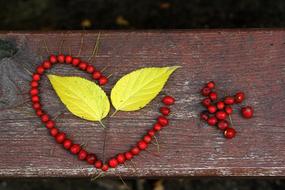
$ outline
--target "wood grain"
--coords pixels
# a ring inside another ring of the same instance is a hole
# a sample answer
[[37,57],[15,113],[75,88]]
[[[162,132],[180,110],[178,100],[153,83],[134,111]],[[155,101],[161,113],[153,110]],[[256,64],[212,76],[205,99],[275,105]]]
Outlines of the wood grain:
[[[97,69],[108,68],[103,72],[107,75],[112,74],[109,84],[104,88],[108,93],[117,80],[130,71],[143,67],[181,65],[183,68],[176,71],[171,77],[163,91],[150,105],[138,112],[119,113],[103,122],[108,126],[105,158],[126,150],[139,139],[144,132],[151,127],[158,112],[160,98],[166,93],[175,97],[178,101],[173,108],[171,125],[163,130],[159,135],[160,157],[155,156],[156,146],[151,144],[149,151],[134,159],[133,165],[129,163],[114,170],[107,172],[106,176],[140,176],[149,177],[172,176],[285,176],[285,67],[285,30],[195,30],[193,31],[154,31],[126,32],[102,31],[100,49],[98,55],[92,62]],[[55,143],[32,110],[28,94],[30,74],[41,62],[41,58],[46,59],[48,55],[42,42],[45,38],[50,53],[58,53],[61,40],[64,39],[62,52],[77,55],[79,49],[82,34],[84,34],[84,41],[81,59],[87,59],[91,54],[98,32],[86,32],[26,33],[8,32],[0,34],[0,40],[12,43],[14,54],[5,53],[0,59],[0,177],[89,177],[99,174],[94,168],[78,160]],[[226,93],[232,94],[240,90],[247,93],[246,103],[254,107],[255,117],[249,120],[241,119],[237,110],[233,117],[234,124],[237,131],[237,137],[232,140],[225,139],[220,131],[212,127],[208,127],[199,121],[198,115],[201,110],[199,90],[208,80],[215,80],[219,87],[219,95]],[[56,119],[60,129],[65,130],[77,143],[86,143],[87,150],[94,152],[102,159],[103,131],[99,124],[78,119],[67,111],[59,100],[45,77],[42,84],[44,108],[53,116],[64,113]],[[76,75],[91,78],[86,74],[65,65],[58,65],[49,72],[60,75]]]

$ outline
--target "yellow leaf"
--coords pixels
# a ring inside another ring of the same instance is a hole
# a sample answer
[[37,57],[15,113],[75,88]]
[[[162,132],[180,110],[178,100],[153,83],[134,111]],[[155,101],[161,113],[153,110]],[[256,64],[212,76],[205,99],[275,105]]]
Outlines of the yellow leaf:
[[163,67],[161,68],[157,67],[145,68],[134,71],[124,76],[118,81],[114,87],[111,92],[111,99],[112,103],[116,110],[127,111],[133,111],[138,110],[142,108],[158,95],[167,81],[169,77],[179,66],[174,66],[172,67]]
[[70,112],[79,117],[87,120],[94,121],[100,121],[105,117],[106,117],[110,109],[110,104],[108,98],[103,90],[96,84],[90,81],[80,77],[65,77],[53,75],[47,75],[54,89],[61,100],[65,105]]

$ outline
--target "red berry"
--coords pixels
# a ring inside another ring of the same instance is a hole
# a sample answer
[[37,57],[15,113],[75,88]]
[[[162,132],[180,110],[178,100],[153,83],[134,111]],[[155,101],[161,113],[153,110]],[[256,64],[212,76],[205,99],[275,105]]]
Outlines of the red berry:
[[171,105],[175,103],[175,99],[173,97],[169,96],[165,96],[162,100],[162,102],[166,105]]
[[51,62],[47,61],[44,61],[42,65],[44,67],[42,68],[49,69],[51,68]]
[[224,108],[225,112],[229,115],[232,114],[233,110],[231,106],[225,106],[225,110]]
[[138,155],[140,153],[140,149],[138,147],[134,147],[131,149],[131,153],[134,155]]
[[162,125],[158,123],[155,123],[153,127],[153,130],[156,131],[160,131],[162,127]]
[[212,105],[208,106],[208,112],[211,113],[215,113],[217,110],[216,106]]
[[103,161],[98,160],[95,162],[95,166],[98,170],[99,169],[101,168],[103,163],[101,162]]
[[78,67],[82,70],[86,70],[87,66],[87,63],[83,62],[79,63],[79,66]]
[[88,65],[86,71],[89,73],[93,73],[95,69],[94,66],[90,65]]
[[42,115],[41,118],[42,122],[46,122],[49,121],[49,116],[46,114]]
[[38,82],[33,80],[30,84],[31,87],[35,88],[39,86]]
[[152,137],[148,135],[145,135],[143,138],[143,140],[147,143],[149,143],[152,139]]
[[224,101],[224,103],[230,105],[234,104],[235,100],[233,97],[229,96],[227,96]]
[[80,61],[80,59],[76,58],[75,57],[72,61],[72,65],[75,66],[79,65]]
[[208,96],[210,94],[211,90],[210,88],[206,87],[205,87],[201,90],[201,94],[204,96]]
[[209,98],[213,101],[217,100],[218,97],[216,92],[212,92],[209,94]]
[[62,55],[58,55],[57,58],[58,62],[60,63],[64,63],[65,61],[65,56],[61,54]]
[[211,105],[211,99],[209,98],[205,98],[204,100],[203,98],[202,104],[203,106],[207,108],[207,107]]
[[155,130],[151,129],[146,133],[150,136],[153,137],[155,134]]
[[69,64],[72,63],[73,58],[71,57],[73,56],[67,55],[65,58],[65,63]]
[[137,145],[139,148],[139,149],[144,150],[148,147],[148,144],[144,141],[142,140],[138,142]]
[[54,127],[55,126],[55,122],[53,120],[49,120],[46,124],[46,126],[45,124],[46,128],[50,129]]
[[101,170],[105,172],[105,170],[106,172],[109,168],[107,164],[104,164],[101,169]]
[[227,115],[226,112],[222,111],[218,111],[218,113],[217,111],[215,115],[216,117],[217,118],[220,120],[222,120],[226,119]]
[[108,165],[112,168],[113,168],[117,167],[118,163],[118,161],[114,158],[113,158],[109,160]]
[[160,114],[161,112],[164,116],[168,116],[170,113],[170,109],[167,107],[161,107],[160,110]]
[[204,111],[200,113],[200,119],[206,121],[208,120],[209,116],[208,112],[206,111]]
[[223,110],[225,106],[224,102],[220,101],[216,103],[216,105],[217,109],[222,110]]
[[33,103],[38,102],[39,102],[40,98],[39,100],[39,96],[35,95],[34,97],[33,95],[31,99]]
[[38,66],[37,69],[37,73],[42,74],[43,74],[45,70],[42,66]]
[[168,124],[169,122],[167,118],[163,116],[159,116],[157,119],[158,123],[162,125],[163,126],[169,125]]
[[38,103],[34,103],[33,106],[34,109],[37,110],[41,108],[41,105]]
[[120,153],[121,154],[118,154],[116,158],[119,164],[123,164],[124,163],[126,159],[124,154]]
[[73,144],[70,149],[70,152],[73,154],[78,154],[80,152],[81,148],[79,144]]
[[30,94],[31,96],[38,95],[39,91],[37,88],[33,88],[30,90]]
[[215,84],[214,81],[210,81],[207,83],[207,87],[211,89],[215,88]]
[[50,132],[51,136],[55,137],[58,133],[59,132],[57,128],[54,128],[50,129]]
[[98,80],[101,76],[101,72],[99,71],[94,71],[92,75],[93,79]]
[[253,112],[254,112],[252,107],[250,106],[245,106],[247,107],[243,107],[241,110],[242,116],[245,118],[251,118],[253,116]]
[[70,149],[72,145],[72,141],[68,139],[65,139],[63,143],[63,147],[68,150]]
[[224,136],[229,139],[233,138],[234,136],[235,138],[236,133],[235,129],[231,128],[227,128],[224,132]]
[[104,85],[108,82],[108,78],[104,76],[101,76],[99,79],[99,85]]
[[42,110],[36,110],[36,115],[40,117],[41,116],[44,114]]
[[39,81],[40,79],[40,75],[38,74],[33,74],[33,80],[35,81]]
[[88,154],[87,151],[86,151],[83,149],[82,148],[78,154],[78,159],[81,160],[85,160],[86,159]]
[[63,140],[64,141],[66,136],[65,133],[61,132],[59,133],[55,136],[55,138],[56,142],[61,144],[62,142],[63,144]]
[[229,127],[229,123],[225,120],[220,120],[222,121],[219,121],[217,125],[219,129],[224,130]]
[[57,63],[57,57],[55,55],[51,55],[49,59],[49,60],[52,64]]
[[218,121],[216,117],[214,116],[210,116],[212,117],[209,117],[207,121],[210,126],[215,126]]
[[242,92],[238,92],[237,94],[236,92],[235,99],[235,103],[240,103],[244,100],[245,96],[246,95]]
[[91,164],[92,166],[94,164],[97,159],[95,154],[88,154],[87,158],[86,159],[87,163]]
[[133,158],[133,154],[131,152],[127,152],[125,153],[125,157],[127,160],[131,160]]

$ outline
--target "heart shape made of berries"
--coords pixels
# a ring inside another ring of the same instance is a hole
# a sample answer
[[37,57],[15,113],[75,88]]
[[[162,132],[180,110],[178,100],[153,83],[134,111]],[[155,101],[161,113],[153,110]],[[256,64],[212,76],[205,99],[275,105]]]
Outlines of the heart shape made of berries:
[[40,93],[39,87],[39,83],[43,74],[44,74],[46,70],[51,69],[53,65],[60,63],[61,64],[65,64],[73,66],[92,75],[92,78],[96,80],[100,86],[104,85],[108,82],[108,78],[104,76],[101,72],[95,69],[94,66],[77,58],[73,58],[72,56],[68,55],[51,55],[48,60],[44,61],[36,70],[32,77],[32,80],[30,84],[31,87],[30,92],[32,104],[36,114],[41,120],[49,131],[51,136],[55,138],[55,141],[72,154],[77,156],[79,160],[85,161],[89,164],[94,166],[95,168],[100,169],[105,172],[110,168],[108,167],[115,168],[120,164],[124,164],[126,160],[131,160],[135,156],[139,155],[140,152],[146,149],[151,141],[154,137],[156,133],[164,127],[168,125],[169,121],[167,118],[170,112],[170,110],[168,106],[173,104],[175,100],[171,96],[166,96],[161,100],[166,106],[161,107],[160,111],[162,115],[158,117],[156,123],[143,135],[142,139],[137,142],[131,149],[123,153],[119,153],[110,158],[107,162],[103,163],[103,161],[97,158],[97,156],[93,153],[88,152],[79,144],[74,143],[72,139],[68,138],[65,132],[59,130],[56,126],[55,121],[51,119],[47,112],[42,109],[42,105],[40,99],[39,93]]

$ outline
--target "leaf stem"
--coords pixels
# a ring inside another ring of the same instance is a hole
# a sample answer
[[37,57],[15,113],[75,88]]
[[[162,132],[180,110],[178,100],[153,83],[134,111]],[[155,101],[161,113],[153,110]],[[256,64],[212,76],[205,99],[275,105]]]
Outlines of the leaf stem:
[[100,119],[99,122],[104,129],[107,127],[102,123],[102,122]]
[[119,110],[115,110],[111,115],[110,118],[114,116]]

